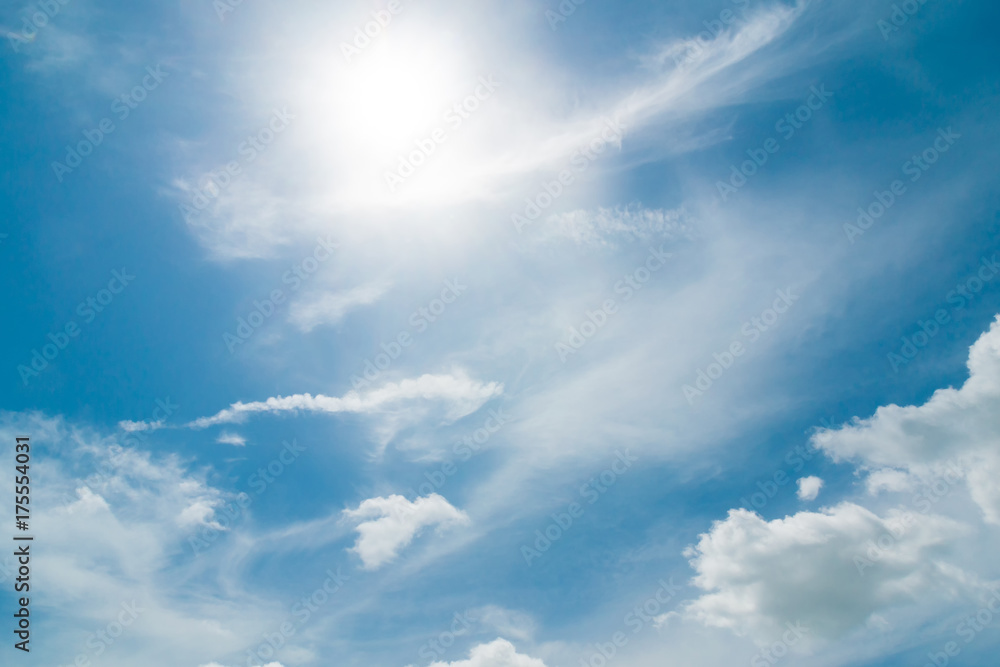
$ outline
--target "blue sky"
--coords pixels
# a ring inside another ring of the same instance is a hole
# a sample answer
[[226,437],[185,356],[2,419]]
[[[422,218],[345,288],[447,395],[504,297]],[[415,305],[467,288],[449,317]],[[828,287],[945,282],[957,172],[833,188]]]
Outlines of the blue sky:
[[[3,6],[0,258],[4,261],[6,371],[0,375],[0,457],[12,469],[16,434],[33,439],[33,656],[3,644],[4,662],[68,665],[525,667],[688,664],[921,665],[945,655],[952,664],[984,664],[999,646],[990,593],[998,584],[1000,358],[1000,198],[997,194],[998,10],[987,2],[522,2],[235,3],[225,0],[131,6],[58,0]],[[1,603],[14,608],[9,562],[0,556]],[[13,476],[4,473],[0,492],[13,495]]]

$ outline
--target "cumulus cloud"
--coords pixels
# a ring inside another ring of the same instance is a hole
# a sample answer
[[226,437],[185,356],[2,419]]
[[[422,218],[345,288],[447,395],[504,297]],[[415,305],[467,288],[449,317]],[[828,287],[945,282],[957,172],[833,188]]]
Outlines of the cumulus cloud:
[[444,498],[436,493],[411,502],[402,496],[377,497],[366,500],[356,509],[343,511],[344,516],[351,520],[363,520],[356,526],[359,536],[352,550],[360,556],[366,569],[376,569],[396,558],[400,549],[408,545],[421,530],[429,526],[436,525],[440,528],[458,524],[469,524],[469,517],[463,512],[455,508]]
[[407,379],[397,383],[388,383],[377,389],[364,392],[350,391],[342,397],[306,394],[272,397],[262,401],[246,403],[238,402],[210,417],[202,417],[189,423],[188,427],[200,429],[220,424],[241,423],[251,414],[258,413],[276,414],[285,412],[358,413],[376,413],[400,402],[417,400],[442,402],[447,405],[445,416],[446,421],[453,421],[477,411],[486,401],[503,393],[503,384],[495,382],[486,383],[471,379],[464,372],[438,375],[427,374],[414,379]]
[[[708,533],[701,535],[698,544],[685,552],[697,573],[692,583],[708,592],[686,605],[685,614],[709,626],[728,628],[761,642],[775,640],[785,629],[787,623],[804,625],[809,637],[834,638],[862,625],[879,610],[925,597],[934,590],[944,593],[963,579],[961,571],[938,560],[952,540],[964,533],[964,527],[949,518],[890,510],[884,518],[850,502],[817,512],[804,512],[770,522],[745,509],[731,510],[727,520],[716,522]],[[872,544],[886,546],[878,552],[869,551]]]
[[814,436],[814,443],[837,460],[848,460],[874,472],[869,481],[869,490],[904,490],[911,482],[938,477],[947,471],[958,470],[964,479],[971,496],[989,523],[1000,524],[1000,486],[996,482],[1000,475],[1000,371],[1000,316],[971,348],[968,363],[970,376],[961,388],[938,389],[924,405],[902,407],[894,405],[880,407],[871,418],[858,420],[837,430],[826,430]]
[[516,648],[507,640],[499,638],[492,642],[476,646],[471,650],[469,659],[450,663],[440,662],[431,663],[430,667],[546,667],[542,660],[525,655],[517,653]]
[[308,332],[322,325],[339,323],[348,312],[360,306],[370,305],[378,301],[389,290],[389,285],[384,283],[371,283],[345,291],[314,295],[296,302],[290,308],[289,320],[303,332]]
[[820,477],[813,476],[797,479],[797,487],[798,485],[797,495],[799,499],[809,501],[815,500],[824,484],[824,482]]

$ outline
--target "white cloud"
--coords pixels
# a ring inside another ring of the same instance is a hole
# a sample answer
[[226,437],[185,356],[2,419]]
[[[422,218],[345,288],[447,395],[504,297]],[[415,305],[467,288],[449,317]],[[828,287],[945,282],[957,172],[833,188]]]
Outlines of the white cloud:
[[37,448],[31,467],[47,481],[32,490],[32,527],[48,547],[35,556],[32,563],[52,586],[37,593],[39,606],[60,610],[64,632],[53,640],[61,652],[72,657],[84,647],[77,638],[106,625],[120,613],[122,603],[141,609],[140,621],[129,628],[123,641],[133,644],[133,650],[109,655],[107,665],[152,664],[168,650],[178,664],[203,665],[206,657],[238,652],[258,636],[260,627],[272,626],[279,617],[274,611],[257,609],[241,586],[221,588],[198,580],[207,570],[228,577],[220,564],[224,550],[194,552],[188,539],[217,532],[227,522],[224,505],[236,506],[236,497],[207,483],[207,470],[191,468],[178,456],[152,454],[136,446],[122,447],[122,433],[109,435],[37,414],[0,413],[0,457],[12,455],[14,434],[29,433]]
[[[902,498],[916,507],[873,511],[849,502],[821,510],[768,521],[746,510],[733,510],[686,552],[697,573],[693,584],[707,592],[685,606],[685,615],[709,626],[727,628],[762,643],[779,638],[785,623],[802,623],[812,638],[837,638],[857,628],[860,632],[891,633],[897,622],[908,625],[940,613],[948,598],[971,598],[983,587],[982,572],[960,569],[977,565],[986,535],[960,523],[971,516],[960,497],[937,507],[951,516],[929,513],[936,502],[964,483],[987,523],[996,523],[1000,512],[1000,494],[994,481],[1000,466],[996,435],[1000,430],[1000,317],[971,348],[968,362],[970,377],[960,388],[939,389],[923,406],[883,406],[870,419],[857,419],[840,429],[819,431],[812,443],[836,459],[857,463],[868,495],[902,493],[926,486],[927,494]],[[799,497],[809,500],[823,486],[818,478],[799,479]]]
[[684,209],[670,210],[645,208],[638,203],[610,208],[600,207],[595,210],[576,210],[550,216],[533,237],[537,243],[565,239],[580,245],[616,247],[622,241],[665,241],[693,237],[694,224]]
[[366,500],[355,510],[344,510],[344,517],[353,520],[364,520],[356,526],[359,536],[353,549],[361,558],[366,569],[376,569],[396,558],[400,549],[408,545],[423,528],[434,525],[441,527],[469,523],[468,515],[454,507],[444,498],[436,493],[411,502],[402,496],[377,497]]
[[[188,222],[193,232],[220,257],[263,257],[302,235],[329,229],[331,216],[403,213],[410,229],[438,228],[443,222],[431,211],[442,205],[480,203],[514,209],[523,206],[523,190],[538,188],[542,175],[550,179],[612,122],[620,125],[619,136],[600,149],[603,154],[627,150],[620,134],[634,135],[651,126],[676,128],[672,139],[654,150],[662,155],[722,140],[718,127],[704,127],[706,112],[746,100],[749,92],[803,65],[805,58],[789,58],[766,49],[788,33],[808,4],[802,1],[791,6],[777,2],[750,14],[742,24],[699,46],[701,55],[680,67],[645,68],[638,61],[619,85],[560,85],[566,76],[544,51],[525,50],[497,59],[508,47],[495,37],[524,29],[521,12],[493,12],[493,20],[511,22],[505,30],[494,30],[469,44],[445,40],[426,45],[419,19],[397,26],[394,43],[382,42],[357,63],[347,64],[333,43],[329,52],[285,50],[268,54],[268,70],[254,69],[254,91],[245,91],[248,101],[261,98],[260,89],[269,91],[268,109],[275,99],[305,113],[230,186],[213,196],[210,208]],[[461,141],[448,141],[402,186],[392,192],[384,179],[425,129],[443,121],[439,113],[475,90],[482,71],[490,71],[501,87],[455,134]],[[181,202],[189,202],[201,174],[232,157],[220,154],[214,162],[179,164],[175,192]],[[463,34],[479,31],[463,22],[463,13],[432,16],[441,33]],[[301,84],[320,78],[345,94],[333,96]],[[681,48],[679,43],[640,45],[639,50],[661,52]],[[327,23],[314,18],[300,25],[308,44],[315,26]],[[414,10],[428,19],[437,12],[430,7]],[[406,247],[408,235],[404,229],[394,240]],[[654,156],[632,156],[644,161]]]
[[200,499],[193,502],[184,509],[178,517],[177,521],[180,526],[184,528],[189,528],[201,526],[205,526],[210,527],[216,530],[224,530],[223,526],[213,519],[215,512],[215,506],[219,503],[213,500],[208,500]]
[[72,70],[88,60],[95,52],[88,38],[82,34],[62,29],[51,22],[38,32],[39,38],[22,44],[21,48],[31,59],[26,65],[26,69],[46,73],[51,73],[58,70]]
[[824,482],[820,477],[813,476],[797,479],[797,487],[798,485],[797,495],[799,499],[809,501],[815,500],[824,484]]
[[158,430],[165,427],[165,424],[162,420],[154,422],[123,420],[118,423],[119,428],[124,431],[129,433],[136,432],[149,432]]
[[882,406],[870,419],[858,420],[838,430],[824,431],[814,436],[814,443],[837,460],[849,460],[875,472],[869,483],[869,490],[906,488],[901,470],[915,480],[926,480],[941,476],[948,470],[957,470],[964,479],[972,498],[990,524],[1000,524],[1000,486],[995,482],[1000,476],[1000,449],[997,445],[1000,431],[1000,316],[989,329],[971,348],[968,363],[970,377],[960,389],[949,388],[937,390],[927,402],[920,406]]
[[881,491],[896,492],[906,491],[912,488],[913,482],[911,476],[904,472],[892,469],[882,469],[871,472],[866,479],[866,486],[870,495],[878,495]]
[[[884,518],[850,502],[818,512],[804,512],[770,522],[744,509],[731,510],[727,519],[715,523],[709,533],[701,535],[698,544],[685,552],[697,573],[692,583],[708,592],[687,605],[685,613],[709,626],[729,628],[763,643],[778,638],[788,623],[805,625],[811,637],[836,637],[862,625],[877,611],[946,591],[963,579],[960,570],[936,560],[965,529],[949,518],[890,510]],[[881,541],[890,545],[872,560],[869,545]]]
[[226,431],[225,431],[217,437],[216,442],[220,444],[225,444],[242,447],[246,445],[247,440],[242,436],[238,434]]
[[489,605],[484,607],[467,612],[467,616],[475,620],[482,626],[499,634],[521,640],[531,640],[536,628],[535,620],[528,614],[494,605]]
[[370,283],[346,291],[319,294],[293,303],[290,309],[289,320],[303,332],[310,332],[318,326],[339,323],[349,311],[359,306],[371,305],[380,299],[389,289],[389,285],[384,283]]
[[238,402],[210,417],[203,417],[190,422],[189,427],[199,429],[221,424],[243,422],[248,415],[255,413],[310,412],[335,413],[373,413],[385,410],[390,406],[403,401],[440,401],[448,405],[445,414],[446,421],[453,421],[474,412],[490,399],[503,393],[503,384],[495,382],[484,383],[469,378],[465,373],[457,373],[438,375],[427,374],[414,379],[407,379],[397,383],[388,383],[377,389],[364,392],[350,391],[342,397],[331,397],[323,395],[299,394],[283,397],[272,397],[262,401],[248,403]]
[[469,659],[450,663],[440,662],[431,663],[430,667],[546,667],[542,660],[525,655],[517,653],[516,648],[507,640],[499,638],[492,642],[476,646],[471,650]]

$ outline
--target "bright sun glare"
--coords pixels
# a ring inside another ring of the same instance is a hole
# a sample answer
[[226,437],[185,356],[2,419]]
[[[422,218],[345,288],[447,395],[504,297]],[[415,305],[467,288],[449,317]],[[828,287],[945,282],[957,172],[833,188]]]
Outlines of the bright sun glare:
[[362,53],[352,65],[346,68],[343,79],[338,86],[338,105],[342,105],[345,129],[354,139],[363,141],[367,148],[377,153],[401,150],[413,139],[440,121],[455,87],[453,60],[438,47],[392,40],[387,36]]
[[313,52],[294,79],[296,107],[310,110],[309,149],[321,147],[322,158],[316,163],[315,177],[327,179],[338,205],[354,208],[397,206],[417,200],[426,203],[445,201],[456,192],[466,190],[470,171],[464,167],[474,147],[473,132],[456,133],[435,148],[434,153],[402,187],[389,187],[386,174],[399,171],[401,161],[437,130],[452,130],[446,115],[480,85],[478,72],[474,71],[464,45],[440,33],[428,40],[426,27],[417,26],[406,32],[385,32],[346,62],[341,50],[331,47],[321,57]]

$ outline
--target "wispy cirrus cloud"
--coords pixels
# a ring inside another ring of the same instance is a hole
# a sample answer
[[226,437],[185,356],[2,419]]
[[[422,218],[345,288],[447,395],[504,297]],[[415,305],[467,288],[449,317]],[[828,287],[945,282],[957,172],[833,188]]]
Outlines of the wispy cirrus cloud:
[[490,399],[503,393],[503,383],[477,381],[460,372],[455,374],[424,375],[417,378],[388,383],[377,389],[365,392],[351,391],[339,398],[324,395],[298,394],[285,397],[280,396],[249,403],[238,402],[212,416],[195,419],[186,425],[191,428],[202,429],[221,424],[243,423],[251,414],[273,414],[307,412],[334,414],[343,413],[371,414],[385,410],[400,403],[410,401],[426,401],[439,402],[445,404],[445,420],[452,421],[472,413]]
[[[235,493],[211,485],[205,469],[193,468],[177,454],[159,454],[120,444],[120,434],[108,434],[85,425],[36,413],[29,414],[0,412],[0,455],[13,459],[15,434],[30,434],[33,450],[32,469],[45,469],[45,484],[32,488],[32,529],[50,547],[34,556],[31,562],[46,575],[53,588],[36,592],[38,605],[60,609],[64,631],[74,638],[61,645],[64,654],[95,657],[92,650],[102,645],[76,640],[118,616],[123,601],[140,611],[138,622],[128,628],[120,644],[133,643],[131,652],[118,645],[109,655],[109,665],[154,661],[167,650],[183,664],[204,664],[205,658],[236,651],[256,637],[256,627],[275,622],[269,613],[250,608],[244,592],[212,586],[186,584],[206,568],[218,566],[213,554],[192,554],[187,540],[202,531],[220,531],[227,504],[235,503]],[[225,619],[226,629],[205,619]],[[1,575],[7,560],[0,558]]]
[[[220,257],[248,257],[270,255],[270,247],[321,227],[327,231],[331,214],[412,213],[411,229],[443,223],[424,220],[425,214],[443,205],[491,202],[511,206],[521,201],[525,188],[537,187],[541,175],[551,177],[612,124],[620,128],[606,153],[629,150],[622,139],[654,126],[687,127],[672,144],[658,146],[659,155],[687,151],[722,139],[716,128],[691,129],[705,119],[705,112],[744,100],[747,93],[799,67],[804,60],[784,57],[767,49],[787,34],[810,3],[803,0],[794,4],[773,3],[748,14],[745,21],[700,46],[699,56],[680,66],[667,66],[664,55],[685,48],[686,40],[643,45],[624,84],[595,83],[584,89],[552,87],[561,77],[540,54],[521,53],[496,74],[501,86],[484,107],[476,111],[397,192],[389,193],[383,178],[435,122],[448,126],[439,113],[470,93],[482,72],[465,71],[492,62],[487,53],[498,45],[461,45],[470,52],[459,55],[452,43],[433,48],[417,39],[420,11],[434,14],[434,9],[411,10],[408,21],[395,25],[392,37],[378,41],[358,64],[346,65],[338,53],[318,59],[316,49],[278,53],[273,63],[273,87],[293,109],[308,109],[275,147],[249,167],[236,183],[217,195],[213,212],[190,222],[192,230]],[[342,295],[312,304],[303,303],[295,317],[303,328],[318,326],[325,310],[336,320],[345,300],[354,301],[359,295]],[[316,77],[315,62],[324,61],[323,79],[358,88],[357,95],[323,96],[299,86],[298,77]],[[395,97],[386,101],[371,91],[389,90]],[[458,19],[434,15],[433,20],[446,22]],[[411,72],[415,62],[425,62],[423,69]],[[305,169],[307,176],[289,178]]]
[[356,308],[376,303],[391,288],[388,283],[374,282],[343,291],[315,294],[303,298],[292,304],[288,319],[303,332],[309,332],[319,326],[339,323],[347,313]]
[[591,210],[581,209],[550,215],[531,237],[534,243],[546,243],[566,241],[582,246],[615,248],[624,242],[642,241],[647,242],[692,239],[695,233],[696,223],[684,208],[673,210],[645,207],[640,202],[612,207],[600,207]]
[[151,422],[139,421],[123,420],[118,423],[119,428],[124,431],[129,433],[138,432],[149,432],[158,430],[166,427],[166,423],[161,420]]

